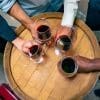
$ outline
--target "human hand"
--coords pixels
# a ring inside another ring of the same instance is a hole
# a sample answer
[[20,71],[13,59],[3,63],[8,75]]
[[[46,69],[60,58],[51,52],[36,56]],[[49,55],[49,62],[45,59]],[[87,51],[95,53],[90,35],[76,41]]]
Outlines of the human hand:
[[41,19],[37,19],[33,22],[35,23],[29,24],[29,28],[32,34],[33,38],[39,39],[38,38],[40,37],[38,36],[40,32],[41,35],[42,31],[44,33],[49,31],[50,29],[50,25],[48,21],[44,18],[39,18]]
[[76,56],[75,59],[76,62],[78,66],[78,72],[89,72],[93,71],[91,59],[89,59],[85,57],[80,56]]
[[37,38],[37,35],[35,30],[35,26],[34,22],[28,25],[29,32],[30,31],[33,38]]
[[18,49],[23,52],[27,54],[29,53],[30,49],[33,45],[33,42],[30,40],[27,41],[22,39],[18,37],[19,38],[17,38],[11,42],[18,48],[16,49]]
[[72,33],[72,28],[65,26],[60,26],[57,31],[55,36],[56,40],[61,36],[64,35],[68,35],[66,36],[70,37]]

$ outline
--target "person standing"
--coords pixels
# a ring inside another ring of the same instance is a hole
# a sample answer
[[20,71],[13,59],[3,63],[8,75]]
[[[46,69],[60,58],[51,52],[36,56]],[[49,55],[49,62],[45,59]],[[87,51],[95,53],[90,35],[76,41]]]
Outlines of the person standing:
[[[56,1],[52,0],[0,0],[0,9],[4,12],[9,14],[15,18],[19,21],[28,29],[29,29],[32,35],[32,36],[36,36],[36,34],[34,34],[34,29],[33,31],[34,24],[33,20],[29,17],[31,16],[46,12],[54,12],[59,11],[59,10],[64,3],[64,13],[62,19],[61,26],[62,27],[58,29],[61,30],[62,30],[62,35],[63,33],[65,34],[69,36],[70,36],[72,29],[75,18],[77,13],[78,5],[78,1],[81,1],[79,0],[54,0]],[[65,32],[67,33],[64,33]]]

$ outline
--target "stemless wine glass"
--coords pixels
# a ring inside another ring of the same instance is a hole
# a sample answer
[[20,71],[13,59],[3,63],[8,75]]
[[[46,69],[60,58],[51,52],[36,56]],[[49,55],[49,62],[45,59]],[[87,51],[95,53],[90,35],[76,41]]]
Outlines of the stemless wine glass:
[[29,54],[28,52],[29,57],[35,61],[35,63],[41,63],[43,60],[43,54],[42,56],[43,52],[42,47],[40,45],[37,44],[33,45],[30,49]]
[[60,71],[61,74],[66,77],[70,77],[74,76],[77,72],[78,70],[78,66],[74,58],[70,56],[68,57],[64,57],[59,61],[57,66],[59,71]]
[[35,34],[37,34],[36,42],[37,40],[38,42],[43,44],[44,43],[48,43],[48,42],[51,38],[51,31],[49,22],[44,18],[41,18],[35,21]]
[[62,55],[62,53],[63,53],[69,49],[70,49],[72,43],[70,38],[66,35],[63,35],[59,36],[59,37],[55,42],[55,53],[58,55]]
[[[60,55],[61,56],[65,55],[66,51],[68,51],[68,50],[72,50],[77,39],[77,33],[76,33],[77,31],[76,30],[77,29],[76,26],[74,26],[71,28],[71,32],[70,33],[71,35],[70,36],[66,35],[66,33],[63,33],[67,31],[63,31],[62,32],[60,31],[60,32],[58,32],[59,29],[56,30],[56,32],[57,34],[55,35],[55,54],[59,56]],[[60,36],[59,34],[61,34]],[[58,33],[57,32],[58,32]],[[59,34],[58,33],[59,33]],[[57,36],[58,35],[58,36]]]

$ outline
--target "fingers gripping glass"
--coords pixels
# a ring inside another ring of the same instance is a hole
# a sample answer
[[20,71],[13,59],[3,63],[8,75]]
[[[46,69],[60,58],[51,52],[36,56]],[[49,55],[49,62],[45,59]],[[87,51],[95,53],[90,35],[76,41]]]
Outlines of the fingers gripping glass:
[[76,41],[74,41],[76,37],[75,34],[75,29],[72,29],[72,33],[70,37],[69,37],[66,35],[62,35],[57,38],[55,42],[55,51],[56,55],[61,55],[61,56],[72,47],[73,43],[74,42]]

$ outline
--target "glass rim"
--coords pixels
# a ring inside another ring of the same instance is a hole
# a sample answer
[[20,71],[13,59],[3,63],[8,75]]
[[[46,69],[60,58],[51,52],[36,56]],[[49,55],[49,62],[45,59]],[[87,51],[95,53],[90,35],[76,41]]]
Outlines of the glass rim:
[[[77,72],[78,71],[78,67],[77,63],[73,57],[69,56],[65,57],[64,57],[58,62],[58,66],[57,66],[59,70],[63,75],[67,77],[71,77],[74,76]],[[75,63],[75,67],[73,72],[69,73],[64,71],[62,68],[62,61],[63,63],[64,59],[68,59],[68,58],[72,59]]]
[[50,37],[46,39],[43,39],[37,38],[40,42],[44,42],[48,41],[52,38],[51,34]]
[[[36,31],[39,33],[44,33],[51,30],[49,26],[44,24],[40,25],[39,25],[37,29],[36,27]],[[47,30],[46,30],[42,32],[38,31],[38,28],[42,26],[43,25],[44,25],[48,27]]]

